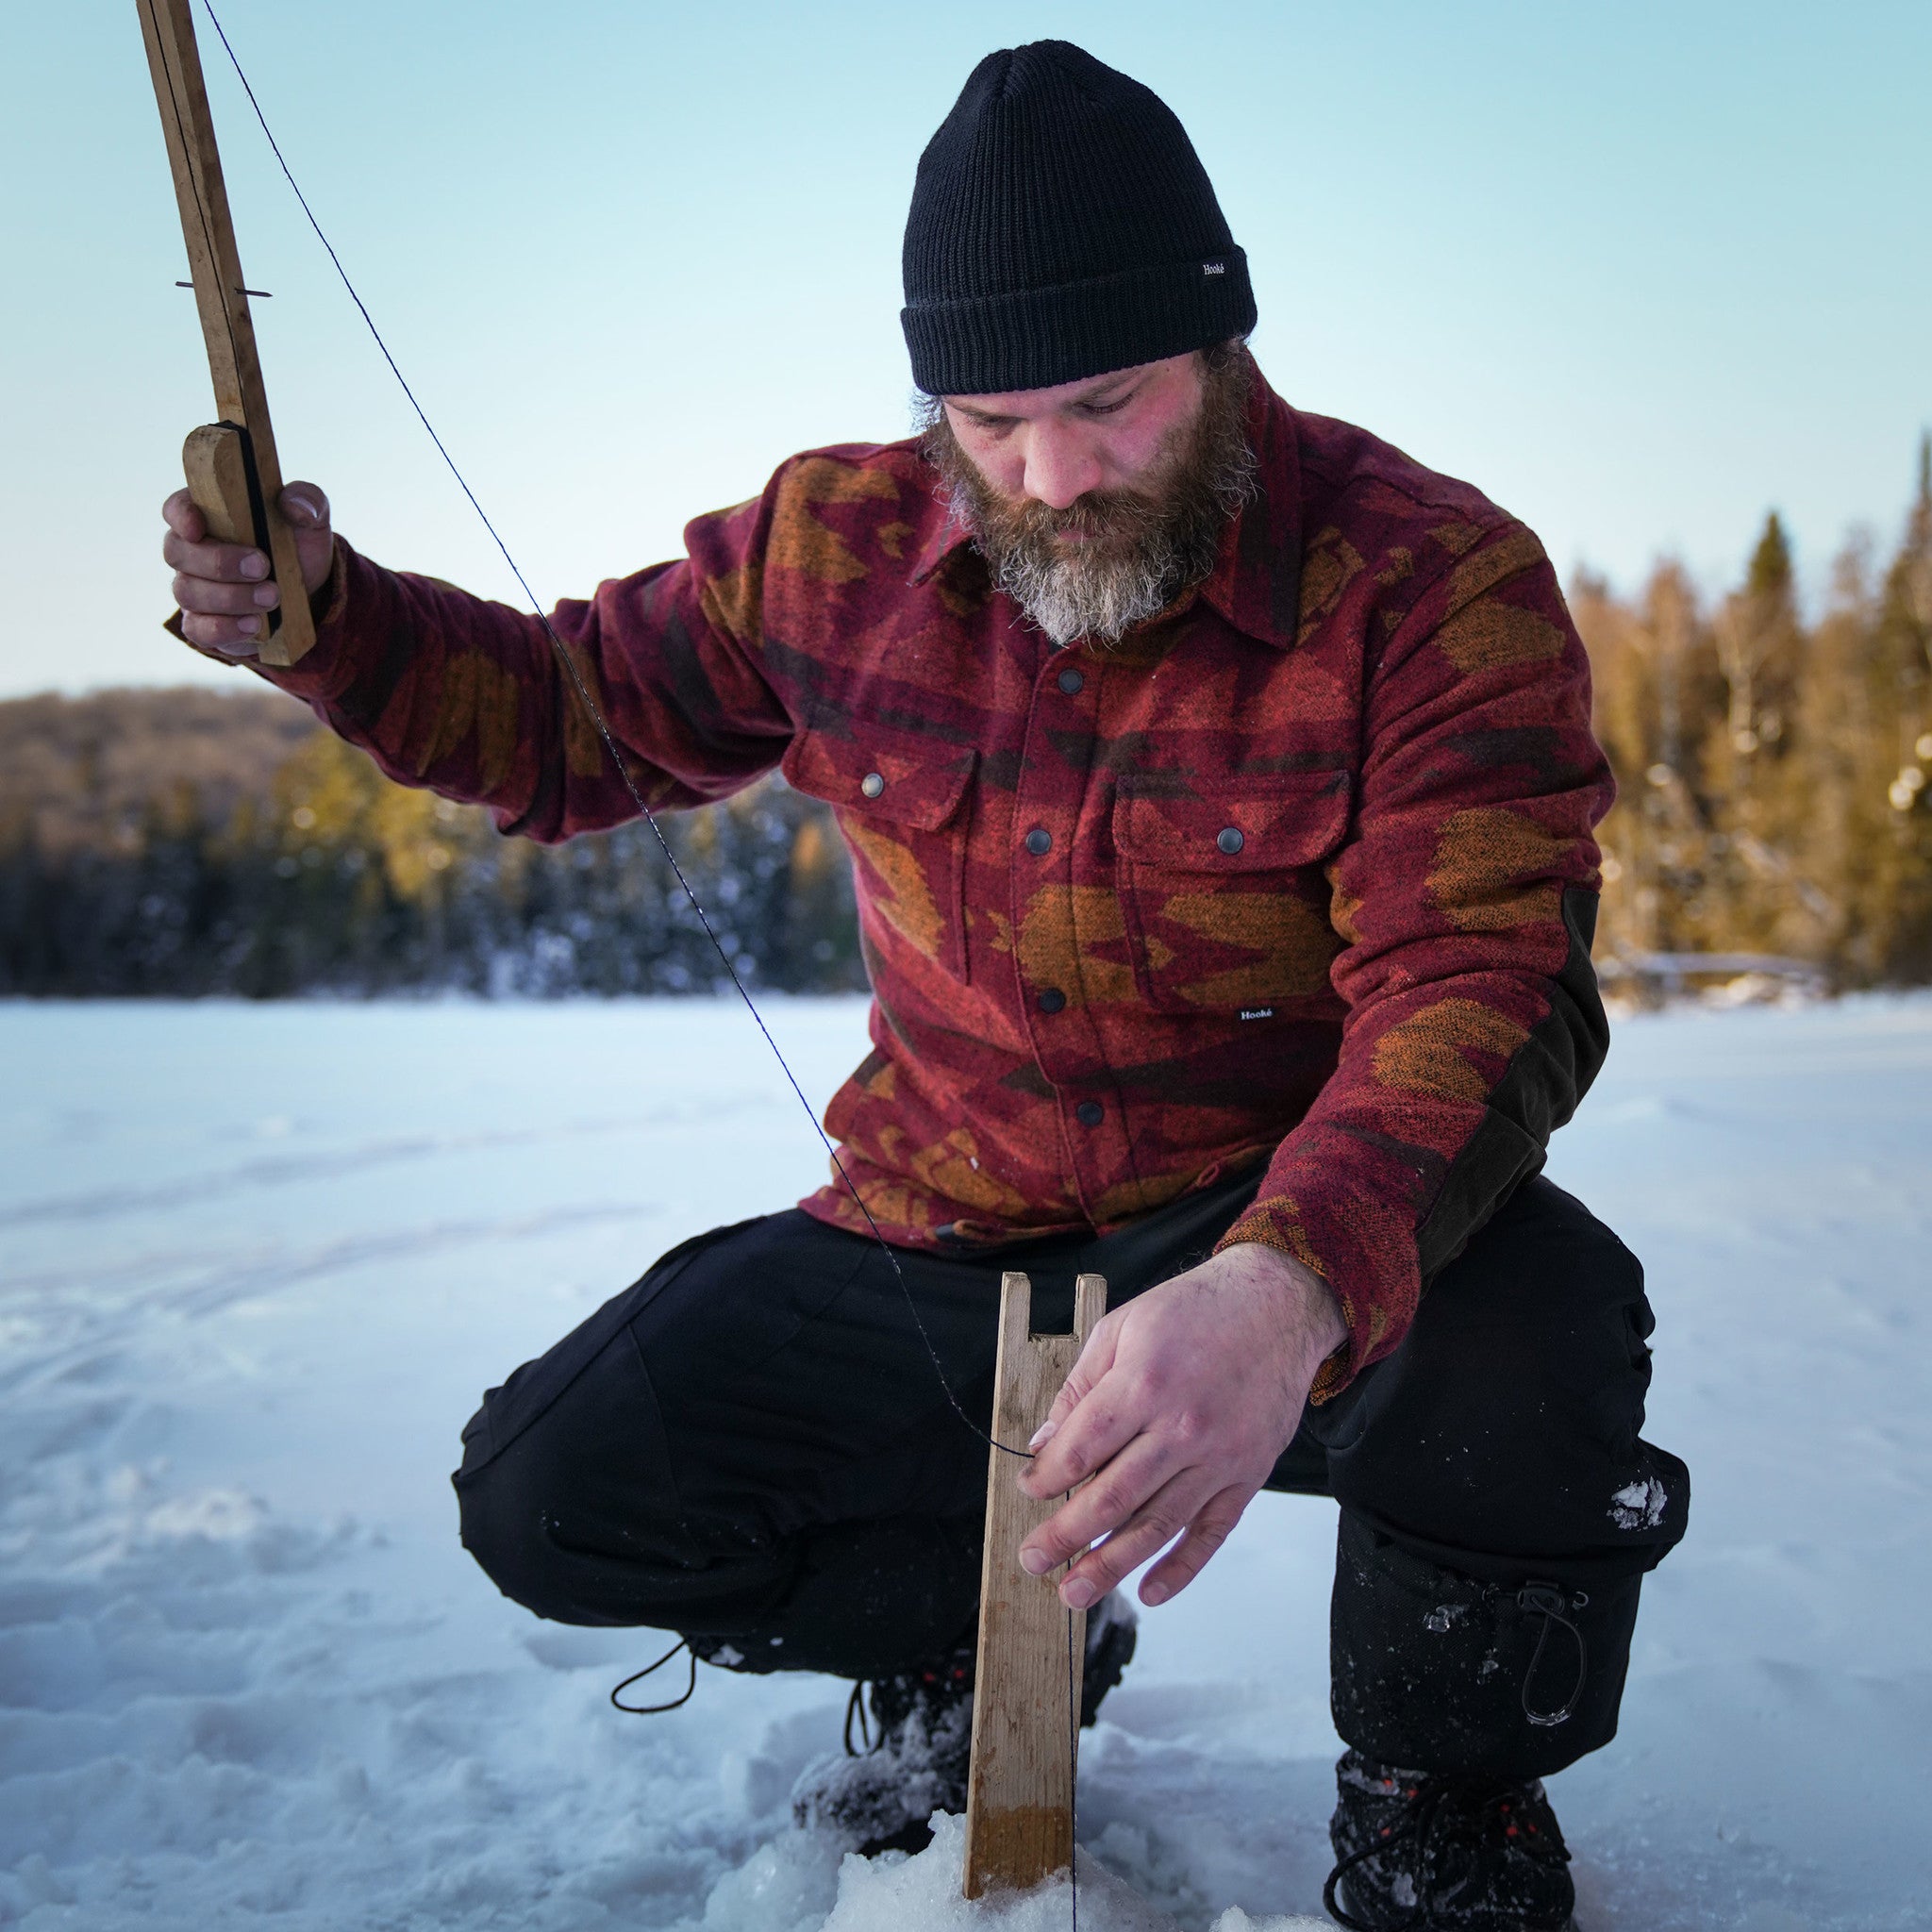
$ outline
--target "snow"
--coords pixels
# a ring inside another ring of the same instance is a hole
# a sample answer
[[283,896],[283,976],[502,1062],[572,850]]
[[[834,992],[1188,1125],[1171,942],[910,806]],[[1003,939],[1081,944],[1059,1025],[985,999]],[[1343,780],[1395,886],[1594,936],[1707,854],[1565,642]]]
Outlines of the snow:
[[[545,1626],[499,1598],[458,1548],[446,1475],[475,1398],[690,1231],[794,1199],[823,1173],[823,1156],[743,1013],[723,1004],[0,1006],[0,1925],[54,1928],[684,1928],[684,1932],[1027,1932],[1066,1924],[1065,1890],[970,1908],[958,1900],[953,1827],[921,1858],[866,1867],[790,1828],[786,1798],[801,1768],[838,1740],[843,1686],[704,1672],[690,1706],[654,1721],[613,1714],[606,1691],[663,1647],[658,1635]],[[1651,1434],[1688,1457],[1695,1488],[1690,1539],[1648,1585],[1619,1743],[1551,1783],[1574,1851],[1586,1932],[1924,1927],[1932,1924],[1932,1853],[1923,1823],[1932,1760],[1932,1431],[1924,1286],[1932,1255],[1932,1000],[1876,998],[1791,1010],[1682,1011],[1624,1023],[1605,1076],[1551,1163],[1645,1258],[1660,1320]],[[1199,1585],[1143,1620],[1141,1656],[1083,1752],[1081,1923],[1094,1932],[1157,1925],[1247,1932],[1318,1910],[1336,1742],[1325,1713],[1325,1617],[1333,1508],[1263,1497]],[[771,1022],[817,1099],[864,1051],[856,1002],[773,1002]]]
[[1652,1476],[1625,1486],[1612,1494],[1607,1514],[1618,1528],[1625,1530],[1651,1529],[1661,1524],[1668,1505],[1668,1490],[1659,1478]]
[[[941,1814],[929,1850],[910,1858],[888,1857],[873,1863],[850,1855],[838,1865],[836,1901],[825,1916],[823,1875],[833,1855],[791,1832],[768,1843],[711,1893],[702,1923],[704,1932],[1064,1932],[1073,1917],[1072,1889],[1064,1874],[1025,1894],[996,1893],[970,1905],[959,1892],[964,1847],[964,1821]],[[1082,1849],[1079,1854],[1079,1920],[1098,1932],[1174,1932],[1174,1922]],[[1320,1932],[1333,1922],[1278,1916],[1257,1919],[1232,1906],[1214,1922],[1213,1932]]]

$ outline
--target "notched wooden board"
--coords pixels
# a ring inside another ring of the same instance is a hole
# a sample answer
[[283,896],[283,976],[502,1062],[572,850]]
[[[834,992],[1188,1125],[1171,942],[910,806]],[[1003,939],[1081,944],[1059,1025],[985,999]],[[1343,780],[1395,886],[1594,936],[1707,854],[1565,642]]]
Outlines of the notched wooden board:
[[[1072,1864],[1078,1683],[1085,1652],[1085,1612],[1068,1612],[1057,1595],[1063,1570],[1034,1578],[1019,1568],[1018,1546],[1063,1500],[1034,1501],[1017,1487],[1023,1459],[994,1447],[990,1461],[966,1838],[964,1893],[974,1899],[995,1887],[1027,1890]],[[1077,1277],[1074,1334],[1043,1337],[1031,1332],[1031,1284],[1025,1274],[1003,1275],[992,1434],[997,1443],[1024,1447],[1043,1420],[1106,1304],[1106,1282],[1097,1274]]]

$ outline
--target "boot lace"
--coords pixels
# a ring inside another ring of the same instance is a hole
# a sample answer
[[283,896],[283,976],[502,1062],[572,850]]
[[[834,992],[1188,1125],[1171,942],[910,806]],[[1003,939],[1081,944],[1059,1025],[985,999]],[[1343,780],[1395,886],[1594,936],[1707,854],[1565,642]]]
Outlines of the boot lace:
[[[891,1678],[855,1682],[848,1700],[843,1725],[843,1747],[848,1757],[869,1755],[883,1747],[890,1733],[922,1706],[930,1709],[971,1690],[972,1664],[963,1657],[936,1667]],[[875,1736],[871,1725],[874,1720],[879,1727]],[[853,1743],[855,1729],[861,1742]]]

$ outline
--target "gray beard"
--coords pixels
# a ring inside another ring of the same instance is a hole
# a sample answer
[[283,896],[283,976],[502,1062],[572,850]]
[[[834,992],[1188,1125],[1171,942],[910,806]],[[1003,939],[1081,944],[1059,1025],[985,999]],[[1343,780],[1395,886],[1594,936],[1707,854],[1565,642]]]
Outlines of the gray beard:
[[1163,534],[1141,544],[1132,556],[1087,557],[1076,552],[1049,559],[1031,549],[1008,550],[998,558],[993,574],[995,584],[1057,647],[1086,637],[1112,645],[1129,629],[1159,614],[1203,570],[1191,566]]
[[[973,535],[996,585],[1058,648],[1083,639],[1103,646],[1115,645],[1125,633],[1156,617],[1211,573],[1227,523],[1256,491],[1257,458],[1244,426],[1252,367],[1239,344],[1210,360],[1201,413],[1182,446],[1170,454],[1146,491],[1100,491],[1058,513],[1036,502],[1017,505],[996,498],[958,442],[938,399],[928,402],[923,450],[938,471],[948,510]],[[1056,530],[1081,529],[1091,541],[1068,546],[1054,541]]]

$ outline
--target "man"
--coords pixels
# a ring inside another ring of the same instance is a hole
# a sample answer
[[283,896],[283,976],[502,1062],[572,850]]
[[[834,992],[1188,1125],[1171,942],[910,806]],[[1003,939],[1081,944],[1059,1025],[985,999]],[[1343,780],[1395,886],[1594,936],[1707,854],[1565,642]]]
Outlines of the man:
[[[1103,1273],[1111,1299],[1018,1480],[1042,1497],[1086,1483],[1021,1552],[1036,1574],[1081,1554],[1059,1589],[1089,1619],[1088,1720],[1133,1648],[1117,1585],[1141,1562],[1149,1606],[1188,1586],[1262,1486],[1334,1495],[1342,1507],[1333,1622],[1339,1914],[1349,1925],[1553,1928],[1570,1923],[1568,1857],[1538,1779],[1612,1737],[1641,1582],[1684,1531],[1685,1469],[1640,1439],[1651,1320],[1636,1261],[1580,1205],[1539,1177],[1544,1148],[1601,1064],[1607,1031],[1589,958],[1608,772],[1590,732],[1587,663],[1541,546],[1485,498],[1348,425],[1299,413],[1269,391],[1242,346],[1256,317],[1245,264],[1183,129],[1152,92],[1063,42],[1039,42],[985,59],[922,158],[905,243],[905,328],[929,420],[916,441],[820,451],[788,461],[756,502],[691,524],[686,559],[606,584],[553,620],[654,808],[713,801],[774,770],[835,808],[856,862],[874,1047],[827,1112],[853,1185],[680,1246],[577,1331],[485,1397],[458,1474],[465,1542],[506,1591],[545,1617],[677,1629],[698,1657],[736,1670],[817,1669],[870,1684],[873,1749],[804,1782],[799,1812],[868,1849],[922,1842],[931,1809],[963,1803],[983,1499],[988,1417],[999,1271],[1031,1273],[1039,1325],[1067,1324],[1075,1272]],[[554,841],[635,813],[536,620],[363,559],[331,533],[320,491],[290,488],[320,641],[296,669],[266,673],[400,779],[492,806],[504,829]],[[275,597],[261,557],[210,541],[180,495],[166,507],[182,634],[215,656],[248,659]]]

